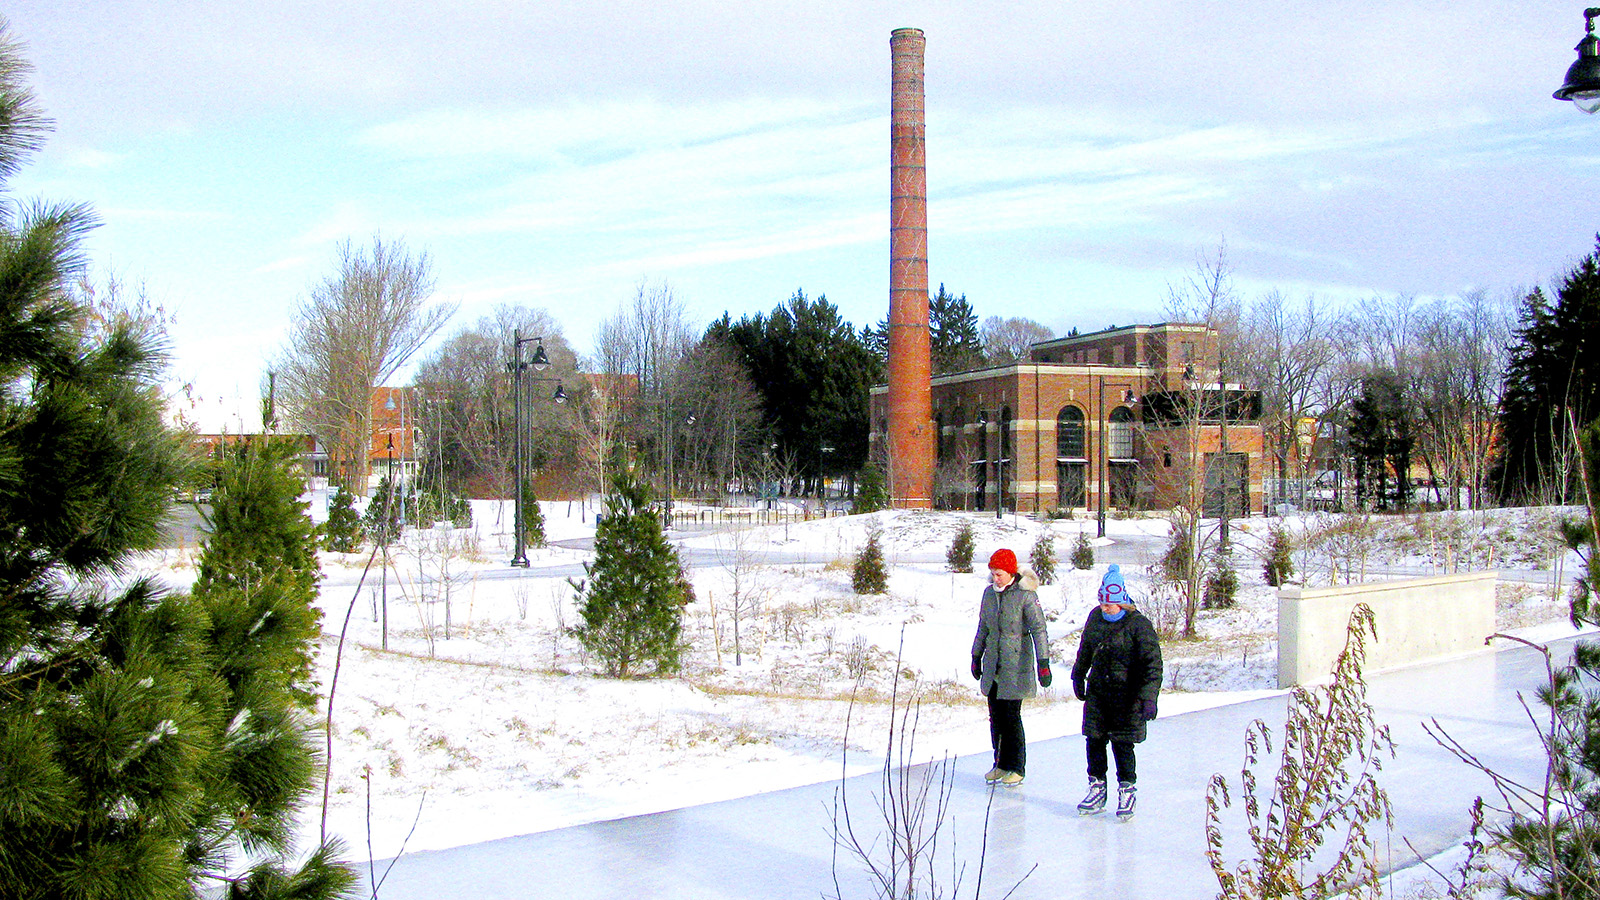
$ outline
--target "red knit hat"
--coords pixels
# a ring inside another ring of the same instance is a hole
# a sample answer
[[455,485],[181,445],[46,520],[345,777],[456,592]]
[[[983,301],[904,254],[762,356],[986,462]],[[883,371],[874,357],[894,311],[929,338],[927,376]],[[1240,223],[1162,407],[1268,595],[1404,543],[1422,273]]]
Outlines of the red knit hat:
[[1018,574],[1018,562],[1013,550],[1002,548],[994,553],[989,560],[988,567],[1005,571],[1014,576]]

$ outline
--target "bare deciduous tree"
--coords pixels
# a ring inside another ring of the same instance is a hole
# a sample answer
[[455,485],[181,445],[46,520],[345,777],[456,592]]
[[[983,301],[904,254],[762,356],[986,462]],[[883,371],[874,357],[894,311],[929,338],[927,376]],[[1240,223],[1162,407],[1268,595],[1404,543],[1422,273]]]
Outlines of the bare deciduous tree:
[[741,473],[748,473],[768,439],[762,425],[761,399],[746,370],[730,348],[714,340],[702,340],[686,353],[683,368],[683,427],[678,429],[676,474],[690,491],[719,497],[739,481]]
[[638,396],[632,410],[637,415],[622,421],[625,436],[643,446],[654,463],[655,481],[664,485],[669,465],[669,453],[687,416],[684,360],[696,341],[696,331],[689,323],[685,305],[665,282],[652,285],[642,280],[630,302],[622,304],[614,315],[602,323],[596,341],[598,371],[605,376],[631,376],[637,380]]
[[990,365],[1000,365],[1028,359],[1032,344],[1048,340],[1055,336],[1051,329],[1031,319],[1015,317],[1002,319],[996,315],[985,319],[980,327],[980,338],[986,363]]
[[402,243],[373,236],[370,246],[358,247],[346,240],[339,245],[336,271],[311,288],[294,313],[288,343],[279,360],[281,398],[289,419],[322,440],[338,462],[333,474],[347,487],[366,483],[371,425],[371,400],[374,389],[395,374],[442,326],[455,309],[455,303],[429,303],[435,288],[431,260],[426,252],[414,254]]
[[1435,501],[1450,508],[1459,508],[1464,500],[1469,508],[1478,508],[1484,500],[1493,441],[1493,424],[1499,405],[1511,336],[1513,305],[1492,298],[1482,290],[1427,306],[1416,334],[1418,349],[1410,390],[1417,417],[1418,448],[1429,470]]
[[1293,304],[1276,290],[1270,290],[1251,304],[1243,325],[1242,352],[1239,358],[1242,379],[1260,391],[1262,400],[1262,424],[1269,436],[1276,469],[1278,490],[1274,500],[1304,502],[1303,489],[1290,496],[1283,487],[1292,478],[1302,487],[1313,473],[1310,466],[1317,457],[1326,431],[1317,427],[1303,427],[1303,423],[1323,417],[1337,406],[1333,379],[1339,357],[1337,347],[1341,320],[1313,295]]
[[[511,376],[508,371],[514,332],[541,339],[552,365],[536,376],[558,380],[568,395],[581,402],[582,385],[576,375],[577,359],[561,332],[561,326],[546,310],[518,305],[500,305],[492,313],[454,335],[419,365],[415,380],[419,390],[419,422],[440,432],[433,436],[442,458],[424,462],[427,470],[442,464],[451,483],[482,496],[510,497],[514,423]],[[523,408],[530,421],[524,424],[532,459],[537,466],[554,461],[577,467],[572,411],[535,400]],[[539,390],[529,389],[525,397],[548,398],[553,392],[553,385],[538,381]]]

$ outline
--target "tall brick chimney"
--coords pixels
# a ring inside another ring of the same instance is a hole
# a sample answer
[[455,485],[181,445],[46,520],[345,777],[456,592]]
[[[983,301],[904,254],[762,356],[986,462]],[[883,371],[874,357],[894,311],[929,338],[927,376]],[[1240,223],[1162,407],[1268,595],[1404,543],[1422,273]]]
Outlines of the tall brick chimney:
[[924,74],[925,37],[919,28],[903,28],[892,31],[891,172],[891,240],[887,402],[888,408],[887,460],[891,500],[897,508],[931,508],[936,439],[930,393],[931,363],[928,312],[927,213],[925,163]]

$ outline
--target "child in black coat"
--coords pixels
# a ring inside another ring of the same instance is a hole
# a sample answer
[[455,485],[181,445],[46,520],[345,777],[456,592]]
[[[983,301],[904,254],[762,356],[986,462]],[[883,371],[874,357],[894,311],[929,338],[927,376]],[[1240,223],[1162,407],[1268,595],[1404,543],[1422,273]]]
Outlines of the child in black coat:
[[1153,625],[1136,609],[1117,565],[1113,564],[1105,575],[1097,595],[1097,606],[1091,611],[1083,630],[1072,672],[1074,694],[1085,702],[1082,731],[1085,740],[1090,790],[1077,808],[1084,815],[1101,812],[1107,803],[1108,742],[1116,763],[1118,782],[1117,818],[1125,820],[1135,814],[1137,777],[1134,745],[1147,737],[1147,722],[1156,718],[1163,668],[1160,645]]

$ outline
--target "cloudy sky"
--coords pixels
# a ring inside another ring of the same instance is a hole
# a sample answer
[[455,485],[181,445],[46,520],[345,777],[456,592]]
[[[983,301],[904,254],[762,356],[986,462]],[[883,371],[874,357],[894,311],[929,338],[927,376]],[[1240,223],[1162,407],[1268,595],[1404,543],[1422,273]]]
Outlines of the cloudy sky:
[[1358,300],[1375,295],[1447,296],[1478,287],[1503,294],[1546,282],[1593,247],[1600,220],[1600,121],[1551,98],[1582,35],[1582,5],[1484,0],[1286,3],[1269,0],[1098,2],[497,2],[271,3],[14,0],[3,11],[35,67],[32,83],[58,128],[45,150],[8,187],[14,196],[90,202],[103,222],[89,242],[96,265],[144,288],[176,316],[177,374],[206,398],[253,394],[306,287],[330,271],[337,241],[380,233],[431,253],[442,297],[461,302],[456,328],[508,301],[549,308],[579,351],[642,280],[669,283],[697,320],[769,310],[799,289],[826,295],[858,326],[887,315],[889,32],[904,25],[926,31],[931,279],[969,297],[980,315],[1029,316],[1060,332],[1159,319],[1165,291],[1224,239],[1241,289]]

